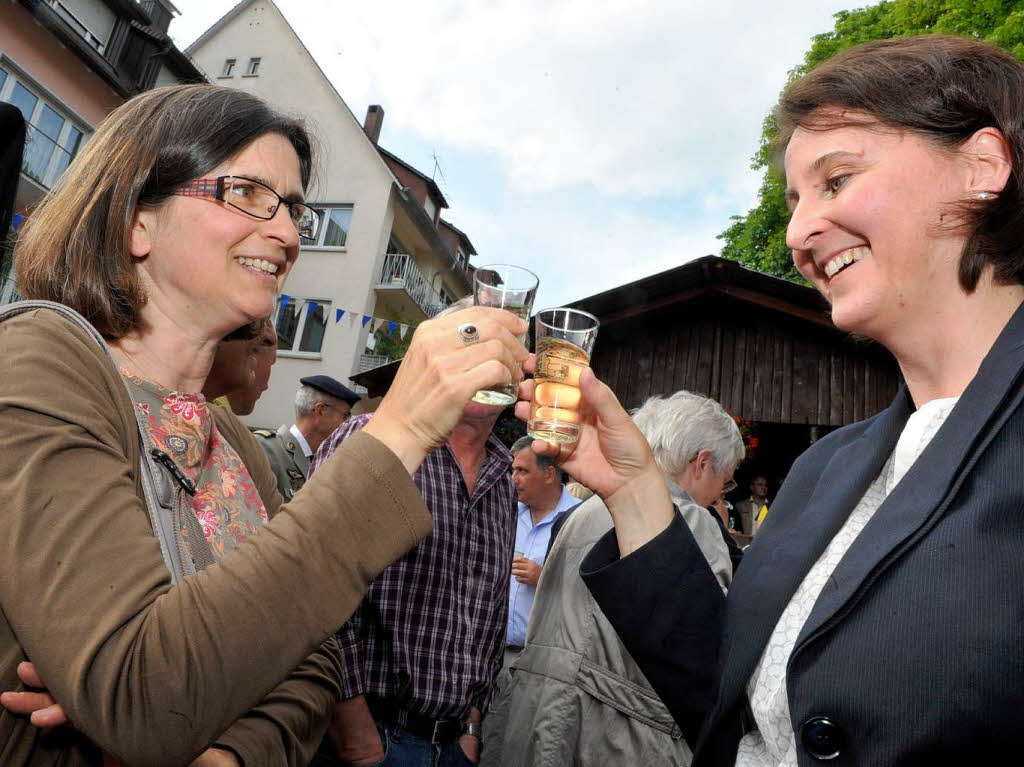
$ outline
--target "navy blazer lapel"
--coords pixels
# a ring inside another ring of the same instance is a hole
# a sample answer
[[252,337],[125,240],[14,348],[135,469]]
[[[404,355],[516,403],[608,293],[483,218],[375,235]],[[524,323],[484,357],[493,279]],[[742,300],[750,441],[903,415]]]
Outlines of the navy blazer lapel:
[[[787,479],[772,506],[771,523],[764,526],[745,556],[730,590],[725,625],[722,678],[719,704],[730,705],[741,695],[785,607],[807,573],[845,522],[849,514],[882,469],[912,411],[909,396],[902,386],[894,402],[871,422],[861,435],[836,451],[815,477]],[[787,509],[798,509],[798,513],[789,516]]]
[[[980,366],[979,371],[930,443],[885,500],[846,553],[827,582],[797,640],[797,648],[832,618],[855,594],[866,578],[893,555],[902,544],[939,517],[981,452],[1019,405],[1024,393],[1018,382],[1024,362],[1024,309],[1023,305],[1013,316]],[[848,505],[844,511],[849,514],[854,505]]]

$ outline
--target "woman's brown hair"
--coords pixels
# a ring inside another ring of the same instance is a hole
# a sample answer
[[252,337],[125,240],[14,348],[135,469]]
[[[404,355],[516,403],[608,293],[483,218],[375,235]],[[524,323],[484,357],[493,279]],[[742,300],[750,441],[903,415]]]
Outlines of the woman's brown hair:
[[863,44],[835,55],[786,88],[775,113],[779,134],[776,147],[784,150],[796,129],[821,130],[867,123],[864,114],[883,125],[900,130],[908,130],[951,150],[957,148],[983,127],[999,128],[1010,146],[1012,170],[1004,190],[992,200],[968,200],[957,202],[958,221],[969,236],[959,265],[959,281],[966,292],[974,291],[984,267],[992,265],[997,284],[1024,283],[1024,187],[1021,176],[1024,154],[1024,65],[1009,53],[971,38],[935,35],[925,35]]
[[288,139],[299,156],[302,185],[308,188],[312,167],[311,140],[300,122],[277,113],[260,99],[242,91],[209,85],[184,85],[156,89],[133,98],[111,113],[23,227],[14,255],[18,290],[27,298],[53,300],[77,310],[107,338],[117,339],[139,326],[139,311],[147,300],[128,248],[128,237],[137,207],[158,205],[179,188],[233,157],[259,137],[274,132]]

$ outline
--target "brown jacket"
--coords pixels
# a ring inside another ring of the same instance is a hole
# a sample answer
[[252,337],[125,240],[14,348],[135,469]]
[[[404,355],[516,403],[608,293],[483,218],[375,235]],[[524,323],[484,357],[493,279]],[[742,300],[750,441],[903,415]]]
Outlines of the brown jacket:
[[82,331],[52,312],[34,311],[0,323],[0,494],[3,524],[0,549],[0,690],[23,689],[16,676],[16,664],[30,657],[77,728],[46,734],[0,708],[0,765],[84,765],[96,758],[94,743],[131,765],[184,766],[211,742],[232,746],[250,767],[296,762],[322,734],[337,693],[339,671],[330,652],[317,647],[350,616],[374,577],[431,531],[430,515],[408,473],[384,445],[364,433],[346,442],[293,501],[283,506],[263,450],[234,416],[212,407],[219,426],[247,466],[273,519],[259,534],[209,568],[173,586],[149,522],[138,479],[139,441],[132,403],[115,367]]

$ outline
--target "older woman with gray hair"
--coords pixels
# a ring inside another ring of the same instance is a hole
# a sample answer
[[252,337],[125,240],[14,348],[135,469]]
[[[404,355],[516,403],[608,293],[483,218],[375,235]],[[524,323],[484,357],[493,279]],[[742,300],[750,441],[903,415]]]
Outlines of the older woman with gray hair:
[[[524,650],[511,667],[511,675],[485,721],[482,766],[529,767],[542,764],[605,765],[609,763],[689,765],[692,755],[680,729],[589,593],[579,574],[580,563],[594,544],[612,528],[612,519],[600,496],[592,496],[568,517],[546,560],[531,615]],[[732,564],[719,527],[706,509],[723,491],[746,452],[734,420],[714,400],[682,390],[669,396],[651,398],[633,414],[633,420],[648,441],[672,499],[724,590],[732,580]]]

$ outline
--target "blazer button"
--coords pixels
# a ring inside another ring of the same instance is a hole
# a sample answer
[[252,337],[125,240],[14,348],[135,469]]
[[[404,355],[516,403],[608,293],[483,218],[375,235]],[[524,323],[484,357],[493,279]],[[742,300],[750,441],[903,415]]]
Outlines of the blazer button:
[[810,755],[819,760],[827,761],[838,757],[844,745],[844,736],[842,730],[829,717],[817,716],[809,719],[801,726],[801,737],[803,746]]

